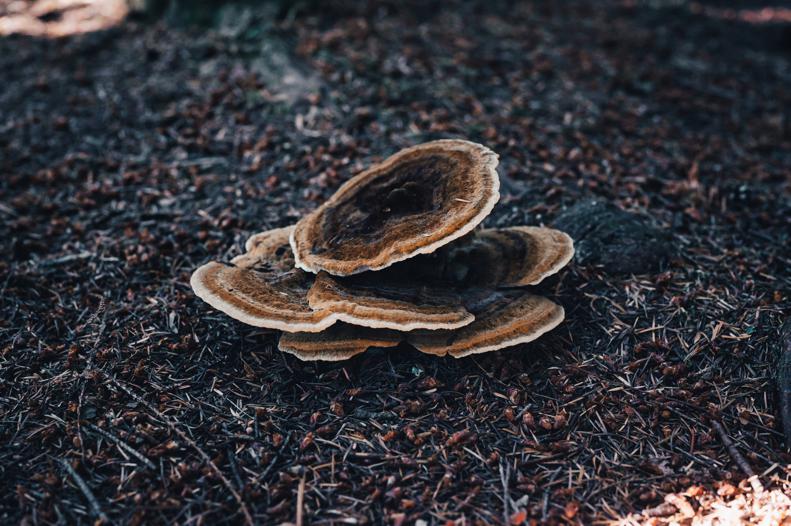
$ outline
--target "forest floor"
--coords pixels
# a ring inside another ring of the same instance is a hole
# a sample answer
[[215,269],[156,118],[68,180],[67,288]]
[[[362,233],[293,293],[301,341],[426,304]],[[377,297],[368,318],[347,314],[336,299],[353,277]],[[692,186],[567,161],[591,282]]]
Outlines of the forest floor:
[[[756,519],[787,513],[791,455],[784,449],[774,379],[784,317],[791,308],[791,35],[791,14],[745,1],[734,11],[718,3],[614,2],[523,3],[489,2],[331,2],[273,13],[274,8],[229,6],[213,14],[210,26],[193,26],[172,12],[169,21],[126,18],[106,29],[76,34],[40,31],[63,14],[37,13],[37,34],[0,37],[0,523],[113,522],[212,524],[254,522],[492,524],[692,521],[715,515]],[[487,225],[550,224],[565,208],[592,198],[646,214],[672,237],[676,252],[656,271],[634,275],[574,262],[545,288],[566,310],[566,322],[534,344],[460,360],[423,355],[408,348],[369,352],[343,363],[303,363],[276,350],[277,335],[237,323],[196,298],[188,285],[191,271],[209,259],[230,260],[252,233],[293,223],[332,193],[346,178],[403,147],[439,137],[461,137],[485,144],[500,154],[500,174],[510,183]],[[0,22],[25,6],[42,2],[0,2]],[[755,471],[765,491],[746,481],[746,470]]]

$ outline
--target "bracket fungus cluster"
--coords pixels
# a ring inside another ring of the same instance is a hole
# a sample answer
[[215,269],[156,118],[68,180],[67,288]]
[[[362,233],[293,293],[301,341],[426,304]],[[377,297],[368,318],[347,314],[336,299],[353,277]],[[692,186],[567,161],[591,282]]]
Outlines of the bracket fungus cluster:
[[408,148],[350,179],[326,202],[294,225],[256,234],[247,241],[244,253],[228,263],[208,262],[193,273],[190,284],[197,295],[213,307],[246,324],[283,331],[278,348],[305,360],[343,360],[374,347],[391,348],[406,343],[425,353],[461,357],[532,341],[558,325],[565,315],[562,307],[525,289],[560,270],[574,254],[572,238],[556,229],[524,226],[475,230],[499,200],[499,179],[496,171],[497,155],[483,145],[461,140],[439,140]]

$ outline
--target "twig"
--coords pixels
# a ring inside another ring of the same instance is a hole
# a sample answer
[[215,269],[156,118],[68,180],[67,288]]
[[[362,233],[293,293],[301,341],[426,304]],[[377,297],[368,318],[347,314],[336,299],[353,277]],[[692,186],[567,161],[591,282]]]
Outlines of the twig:
[[[93,339],[93,343],[87,359],[87,363],[84,370],[89,370],[92,366],[94,357],[95,357],[97,348],[107,326],[106,321],[107,310],[106,309],[106,297],[102,295],[98,308],[90,315],[88,319],[82,326],[77,328],[77,332],[80,333],[87,328],[93,325],[101,314],[102,322],[96,335]],[[83,459],[85,455],[84,444],[82,437],[82,402],[84,398],[86,383],[86,378],[83,374],[79,380],[80,389],[80,393],[78,397],[77,416],[77,432],[80,439],[80,448]]]
[[779,400],[778,401],[785,440],[785,445],[787,449],[791,449],[791,317],[783,325],[781,332],[781,347],[776,379]]
[[56,258],[51,259],[41,260],[38,264],[39,266],[44,267],[60,265],[60,264],[67,263],[77,260],[86,259],[94,255],[94,253],[84,251],[77,254],[71,254]]
[[506,459],[505,465],[505,469],[503,469],[503,462],[500,463],[500,476],[503,489],[503,510],[504,524],[509,524],[510,515],[509,514],[509,506],[510,496],[509,489],[510,465]]
[[718,421],[712,419],[712,425],[718,433],[723,443],[734,461],[749,479],[754,491],[759,492],[763,491],[763,486],[747,460],[743,457],[732,440],[728,435],[722,424]]
[[230,468],[239,489],[242,490],[244,489],[244,484],[239,471],[238,468],[235,457],[235,453],[233,447],[227,446],[226,451],[227,449],[228,460]]
[[156,471],[156,465],[151,460],[119,438],[105,430],[98,427],[93,424],[88,424],[87,427],[100,435],[116,444],[118,447],[134,457],[151,469]]
[[268,465],[261,474],[257,476],[257,483],[264,482],[266,478],[274,468],[277,463],[280,459],[281,453],[290,441],[291,437],[291,433],[289,432],[280,447],[271,460]]
[[249,526],[254,524],[253,519],[245,502],[228,479],[209,456],[185,433],[175,425],[169,417],[163,414],[151,404],[112,376],[106,375],[107,378],[115,385],[147,408],[166,424],[169,428],[198,453],[203,460],[218,477],[226,488],[234,498],[239,506],[245,519],[245,523]]
[[304,502],[305,480],[305,475],[303,472],[298,488],[296,516],[296,526],[303,526],[303,512]]
[[542,519],[541,518],[542,523],[546,521],[547,517],[548,509],[548,504],[549,494],[548,490],[545,490],[543,495],[541,511]]
[[[86,328],[90,326],[97,320],[100,315],[105,315],[106,301],[106,296],[101,296],[99,304],[96,309],[88,318],[82,326],[77,329],[80,332]],[[101,327],[99,334],[95,337],[94,346],[103,333],[104,327]],[[103,325],[104,323],[104,316],[103,318]]]
[[74,481],[89,503],[94,515],[98,518],[101,523],[108,523],[109,519],[106,514],[102,511],[98,501],[87,484],[82,478],[66,460],[60,459],[61,464]]

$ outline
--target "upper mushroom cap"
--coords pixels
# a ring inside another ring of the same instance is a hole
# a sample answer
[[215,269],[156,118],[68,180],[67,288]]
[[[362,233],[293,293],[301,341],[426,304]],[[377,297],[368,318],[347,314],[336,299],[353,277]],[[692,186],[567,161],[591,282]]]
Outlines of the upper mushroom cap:
[[558,325],[564,318],[564,309],[545,297],[537,296],[521,290],[507,291],[477,291],[470,293],[466,306],[476,317],[475,321],[469,325],[453,331],[423,331],[406,334],[407,341],[420,351],[431,354],[452,356],[458,358],[474,354],[488,352],[534,340]]
[[417,284],[411,284],[389,280],[381,274],[390,274],[389,270],[382,273],[368,273],[344,279],[336,279],[323,271],[318,274],[315,281],[308,294],[308,302],[313,309],[333,311],[340,320],[351,324],[374,328],[383,328],[407,331],[418,329],[453,329],[469,324],[474,320],[474,316],[465,309],[458,294],[445,289]]
[[286,333],[281,336],[278,347],[281,351],[289,353],[304,361],[320,360],[325,361],[338,361],[347,359],[363,352],[372,347],[390,348],[398,346],[403,338],[399,333],[393,331],[369,329],[352,326],[343,323],[339,323],[320,333]]
[[439,140],[404,149],[384,161],[347,181],[332,197],[313,212],[300,220],[291,236],[291,243],[297,267],[314,273],[323,270],[334,275],[350,275],[369,270],[378,270],[419,254],[429,253],[469,232],[489,214],[499,198],[499,179],[496,171],[497,155],[483,145],[461,140]]
[[448,247],[447,270],[451,278],[472,286],[500,286],[504,287],[536,285],[547,277],[556,273],[570,261],[574,254],[573,240],[562,231],[544,227],[519,226],[507,228],[482,230],[477,232],[465,243],[459,243],[458,247]]
[[307,295],[315,276],[293,268],[289,263],[291,256],[288,241],[291,228],[265,232],[253,237],[259,240],[251,246],[252,251],[233,259],[233,265],[210,261],[193,272],[190,282],[195,294],[217,309],[238,320],[250,325],[292,332],[318,332],[332,325],[337,319],[331,312],[312,309],[307,300]]

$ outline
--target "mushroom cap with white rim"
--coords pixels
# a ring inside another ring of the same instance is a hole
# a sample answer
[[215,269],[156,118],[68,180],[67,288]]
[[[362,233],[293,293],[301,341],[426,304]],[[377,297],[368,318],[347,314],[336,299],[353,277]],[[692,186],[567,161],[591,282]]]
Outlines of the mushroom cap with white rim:
[[321,270],[308,294],[308,301],[311,307],[318,310],[331,310],[341,321],[359,326],[407,331],[418,329],[455,329],[471,323],[475,317],[462,305],[460,296],[451,290],[426,285],[388,280],[393,274],[389,270],[338,279]]
[[252,251],[232,259],[232,264],[210,262],[200,267],[192,274],[190,283],[195,293],[213,307],[248,325],[292,332],[316,332],[326,329],[338,320],[331,312],[312,309],[307,300],[307,294],[315,279],[314,275],[294,268],[288,239],[291,227],[257,234],[255,243],[247,242]]
[[528,226],[517,226],[507,228],[485,229],[476,232],[457,246],[448,247],[445,264],[450,277],[469,286],[484,286],[515,287],[536,285],[568,264],[574,254],[573,240],[564,232],[552,228]]
[[493,351],[532,341],[559,325],[564,317],[564,309],[547,298],[531,294],[523,290],[514,289],[506,291],[478,291],[471,293],[466,307],[477,316],[475,321],[469,325],[453,331],[420,331],[406,334],[407,342],[422,352],[442,356],[448,354],[456,358]]
[[294,268],[288,238],[293,226],[264,232],[251,237],[245,245],[250,251],[234,258],[230,265],[212,261],[198,269],[192,276],[191,284],[196,294],[215,308],[246,324],[291,332],[320,332],[338,321],[371,328],[381,328],[407,331],[415,329],[449,329],[461,327],[473,321],[474,316],[465,309],[458,294],[441,288],[393,282],[393,278],[398,278],[398,272],[373,273],[348,278],[342,283],[323,272],[316,275]]
[[339,323],[321,333],[302,333],[282,334],[278,346],[281,351],[291,354],[304,361],[339,361],[348,359],[371,348],[390,348],[398,346],[404,338],[398,333],[393,331],[369,329],[351,326],[343,323]]
[[479,144],[462,140],[438,140],[404,149],[347,181],[333,196],[314,211],[300,220],[290,238],[297,268],[315,273],[322,270],[334,275],[344,276],[371,270],[379,270],[417,255],[430,253],[473,230],[491,211],[499,199],[498,157],[493,151]]

